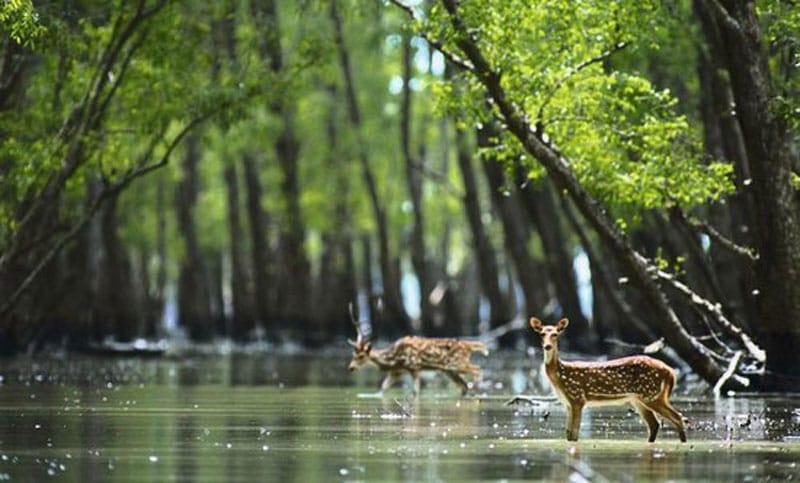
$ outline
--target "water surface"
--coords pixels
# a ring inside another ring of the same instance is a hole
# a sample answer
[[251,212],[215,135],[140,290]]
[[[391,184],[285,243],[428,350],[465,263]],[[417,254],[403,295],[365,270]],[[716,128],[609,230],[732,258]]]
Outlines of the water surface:
[[442,376],[427,377],[421,398],[411,398],[408,386],[394,388],[381,398],[374,394],[381,375],[371,368],[350,375],[345,369],[349,357],[345,353],[310,356],[274,355],[255,353],[152,360],[76,357],[0,360],[0,481],[330,481],[363,480],[382,481],[542,479],[580,481],[747,481],[800,478],[800,402],[796,397],[772,396],[725,398],[717,401],[700,395],[677,395],[674,405],[690,419],[688,444],[680,444],[671,426],[664,425],[655,444],[646,443],[647,431],[637,415],[625,407],[596,409],[585,412],[580,441],[576,444],[564,441],[565,414],[558,401],[544,399],[533,404],[505,405],[510,396],[519,392],[542,394],[542,385],[532,364],[516,355],[494,356],[475,397],[461,398],[455,385]]

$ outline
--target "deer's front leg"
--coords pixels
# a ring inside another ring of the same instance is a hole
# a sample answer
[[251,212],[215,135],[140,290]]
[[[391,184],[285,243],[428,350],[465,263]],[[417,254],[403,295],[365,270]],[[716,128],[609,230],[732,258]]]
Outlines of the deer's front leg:
[[386,390],[390,388],[399,378],[399,374],[395,372],[388,372],[381,384],[380,389],[381,394]]
[[567,421],[566,436],[568,441],[577,441],[582,417],[583,402],[578,402],[567,403]]
[[421,388],[421,384],[420,371],[410,371],[413,378],[413,391],[415,396],[419,396]]

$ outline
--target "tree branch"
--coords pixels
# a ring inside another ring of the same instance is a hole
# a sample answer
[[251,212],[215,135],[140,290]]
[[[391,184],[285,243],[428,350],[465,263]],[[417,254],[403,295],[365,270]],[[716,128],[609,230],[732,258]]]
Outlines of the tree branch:
[[[462,58],[456,54],[447,50],[441,42],[435,39],[431,38],[429,34],[423,31],[419,31],[418,34],[425,39],[427,43],[433,47],[449,60],[452,64],[457,66],[464,70],[471,71],[473,70],[472,64],[467,60]],[[417,14],[412,7],[405,4],[399,0],[389,0],[390,2],[406,12],[411,19],[416,23],[421,23],[422,19]]]
[[715,304],[699,295],[677,279],[674,275],[668,273],[661,270],[656,270],[655,273],[659,279],[669,282],[671,286],[683,294],[696,306],[703,309],[714,317],[718,324],[730,334],[739,339],[742,344],[753,358],[760,362],[766,361],[766,353],[740,328],[732,323],[723,313],[719,304]]
[[711,239],[722,247],[735,254],[747,259],[747,261],[753,263],[760,258],[753,248],[741,246],[726,237],[711,226],[705,221],[697,219],[693,217],[687,217],[685,221],[693,228],[703,232],[708,235]]

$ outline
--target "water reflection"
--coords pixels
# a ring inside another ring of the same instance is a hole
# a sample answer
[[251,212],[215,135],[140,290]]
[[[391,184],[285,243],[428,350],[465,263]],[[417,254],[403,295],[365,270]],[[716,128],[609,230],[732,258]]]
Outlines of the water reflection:
[[420,398],[409,397],[408,387],[393,389],[383,398],[372,396],[381,378],[377,371],[346,372],[347,354],[314,355],[235,354],[159,360],[70,359],[66,360],[0,360],[0,480],[38,481],[55,475],[75,481],[275,481],[520,479],[622,481],[677,480],[731,480],[800,477],[800,413],[798,400],[788,397],[754,397],[719,399],[678,398],[677,403],[691,420],[690,443],[681,446],[670,426],[664,426],[656,444],[646,444],[646,431],[637,415],[622,408],[588,411],[578,444],[567,444],[564,440],[564,413],[559,404],[545,401],[529,406],[505,406],[512,388],[538,392],[534,369],[522,358],[493,359],[477,397],[460,399],[458,389],[444,377],[430,377]]

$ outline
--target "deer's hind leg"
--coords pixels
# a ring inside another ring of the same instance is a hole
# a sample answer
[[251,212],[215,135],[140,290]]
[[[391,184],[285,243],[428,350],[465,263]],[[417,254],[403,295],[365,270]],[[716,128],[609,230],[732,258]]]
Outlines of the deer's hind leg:
[[421,382],[420,371],[416,370],[418,371],[410,371],[411,374],[413,379],[413,391],[415,396],[419,396],[421,389]]
[[682,416],[678,411],[674,409],[666,398],[663,398],[648,404],[648,408],[661,415],[665,418],[671,421],[678,431],[680,442],[686,442],[687,438]]
[[637,402],[632,402],[632,404],[638,413],[647,425],[649,430],[649,435],[648,442],[654,442],[656,438],[660,425],[653,411],[642,404]]
[[461,387],[462,395],[466,395],[469,389],[469,385],[465,379],[458,373],[451,370],[447,370],[443,372],[445,372],[450,378],[452,380]]

